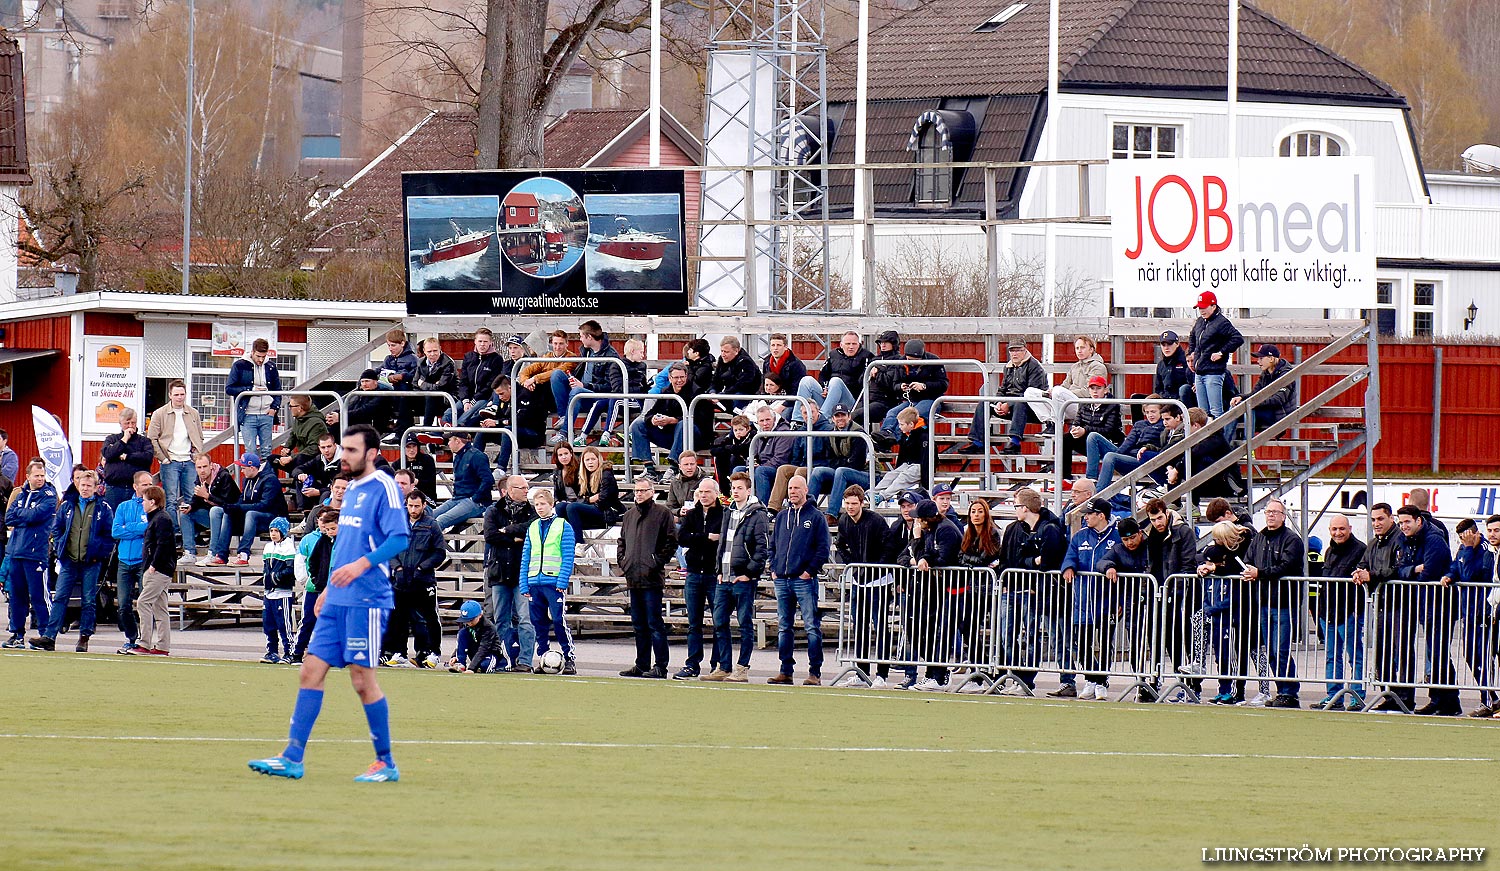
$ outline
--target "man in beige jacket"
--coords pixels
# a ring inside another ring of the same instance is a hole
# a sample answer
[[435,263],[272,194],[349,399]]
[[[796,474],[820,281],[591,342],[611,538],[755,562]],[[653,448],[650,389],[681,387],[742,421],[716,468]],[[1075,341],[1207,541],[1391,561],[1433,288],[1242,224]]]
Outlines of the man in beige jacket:
[[192,525],[178,522],[184,516],[179,510],[179,505],[191,501],[197,479],[194,457],[203,450],[204,440],[200,415],[187,401],[186,387],[182,380],[175,379],[168,383],[168,403],[157,409],[151,415],[146,433],[159,463],[159,477],[165,494],[167,515],[180,529],[184,552],[191,554],[195,549],[192,539]]

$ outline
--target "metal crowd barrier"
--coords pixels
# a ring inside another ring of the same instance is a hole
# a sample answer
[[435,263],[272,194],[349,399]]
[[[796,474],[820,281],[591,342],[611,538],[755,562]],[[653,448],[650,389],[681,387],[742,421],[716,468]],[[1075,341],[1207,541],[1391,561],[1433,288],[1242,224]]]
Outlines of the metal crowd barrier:
[[[956,567],[924,569],[872,564],[846,565],[840,577],[840,601],[837,657],[842,669],[834,683],[853,673],[868,683],[875,674],[885,675],[892,667],[914,674],[918,667],[925,668],[928,676],[955,690],[974,680],[991,686],[990,672],[995,658],[995,612],[992,606],[996,579],[992,569]],[[950,679],[956,669],[967,672],[958,682]]]
[[[1032,695],[1038,671],[1057,671],[1062,683],[1105,690],[1098,700],[1121,699],[1134,690],[1147,695],[1157,679],[1157,641],[1159,637],[1159,582],[1149,574],[1118,573],[1113,581],[1098,573],[1075,573],[1070,582],[1058,571],[1007,569],[1000,576],[994,608],[998,616],[998,657],[991,667],[996,676],[991,692],[1007,687],[1021,695]],[[1109,685],[1112,678],[1129,681],[1125,684]]]
[[1500,605],[1500,585],[1489,583],[1453,583],[1448,586],[1427,580],[1391,580],[1380,584],[1373,596],[1375,603],[1373,619],[1368,623],[1369,651],[1365,661],[1375,702],[1390,700],[1409,712],[1414,706],[1416,689],[1426,687],[1429,700],[1445,713],[1459,707],[1461,693],[1476,693],[1481,704],[1494,707],[1500,696],[1500,670],[1497,666],[1497,609]]

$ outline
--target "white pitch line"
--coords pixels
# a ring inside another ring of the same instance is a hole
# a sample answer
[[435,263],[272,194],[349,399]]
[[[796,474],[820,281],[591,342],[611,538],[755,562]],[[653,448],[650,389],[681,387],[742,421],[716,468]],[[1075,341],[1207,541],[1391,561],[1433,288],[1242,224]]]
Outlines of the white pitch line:
[[[946,755],[1003,755],[1065,757],[1195,759],[1231,759],[1285,761],[1467,763],[1500,762],[1498,757],[1335,755],[1311,755],[1236,753],[1195,753],[1175,751],[1127,751],[1012,748],[932,748],[928,747],[752,745],[648,742],[524,741],[415,739],[394,741],[396,745],[629,750],[681,750],[836,753],[896,753]],[[0,740],[205,743],[275,743],[280,739],[257,737],[30,734],[26,733],[0,733]],[[366,739],[316,739],[313,744],[366,744]]]

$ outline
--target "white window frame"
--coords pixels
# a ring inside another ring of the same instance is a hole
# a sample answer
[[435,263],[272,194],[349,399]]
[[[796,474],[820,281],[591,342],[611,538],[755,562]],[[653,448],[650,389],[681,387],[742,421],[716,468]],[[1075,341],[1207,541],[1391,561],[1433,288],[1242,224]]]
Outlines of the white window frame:
[[[184,351],[182,370],[188,391],[189,403],[203,412],[198,403],[198,376],[202,375],[215,374],[218,370],[196,369],[192,366],[193,353],[208,353],[211,349],[211,343],[207,340],[189,340],[185,346]],[[277,343],[278,356],[295,356],[296,366],[289,372],[283,372],[283,377],[290,375],[290,383],[283,381],[283,388],[292,389],[306,376],[307,354],[307,347],[305,343]],[[223,431],[212,426],[208,415],[203,415],[205,436],[210,436]],[[228,402],[220,388],[215,394],[220,402]]]
[[[1386,310],[1394,312],[1394,323],[1395,329],[1391,336],[1396,337],[1403,335],[1402,328],[1402,314],[1400,310],[1400,303],[1402,296],[1404,283],[1401,279],[1392,277],[1377,277],[1377,289],[1376,304],[1371,308],[1367,310],[1372,315],[1371,320],[1378,330],[1379,324],[1378,311]],[[1383,284],[1391,285],[1391,303],[1379,303],[1378,287]]]
[[[1149,118],[1109,117],[1108,122],[1109,138],[1107,146],[1107,153],[1111,159],[1154,159],[1164,156],[1158,154],[1155,144],[1158,140],[1158,131],[1163,128],[1175,128],[1177,141],[1175,152],[1165,157],[1181,158],[1189,156],[1187,149],[1187,125],[1184,118],[1165,117]],[[1134,134],[1137,127],[1153,127],[1153,149],[1149,157],[1145,155],[1137,156],[1134,146]],[[1128,146],[1123,156],[1117,155],[1114,145],[1114,130],[1120,126],[1130,127]]]
[[[1341,127],[1319,121],[1314,122],[1302,121],[1282,128],[1271,141],[1271,155],[1280,157],[1280,147],[1283,140],[1301,134],[1315,134],[1338,141],[1342,151],[1339,157],[1355,156],[1357,152],[1354,140],[1347,130]],[[1328,156],[1326,152],[1319,156]],[[1299,157],[1294,154],[1289,157]]]
[[[1444,326],[1441,321],[1442,301],[1444,287],[1442,280],[1425,277],[1413,277],[1409,284],[1409,292],[1404,297],[1408,302],[1407,309],[1403,322],[1406,328],[1406,335],[1413,337],[1436,337],[1442,335]],[[1418,336],[1414,322],[1418,314],[1427,314],[1431,316],[1431,332],[1426,336]],[[1417,305],[1416,300],[1417,285],[1427,285],[1432,287],[1432,302],[1428,305]]]

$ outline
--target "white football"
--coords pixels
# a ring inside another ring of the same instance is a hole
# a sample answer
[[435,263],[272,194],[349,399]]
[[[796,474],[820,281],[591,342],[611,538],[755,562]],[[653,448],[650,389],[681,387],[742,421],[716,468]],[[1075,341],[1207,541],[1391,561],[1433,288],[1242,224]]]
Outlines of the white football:
[[557,674],[561,672],[565,664],[565,659],[563,655],[560,651],[553,649],[549,649],[540,657],[539,664],[541,672],[547,674]]

